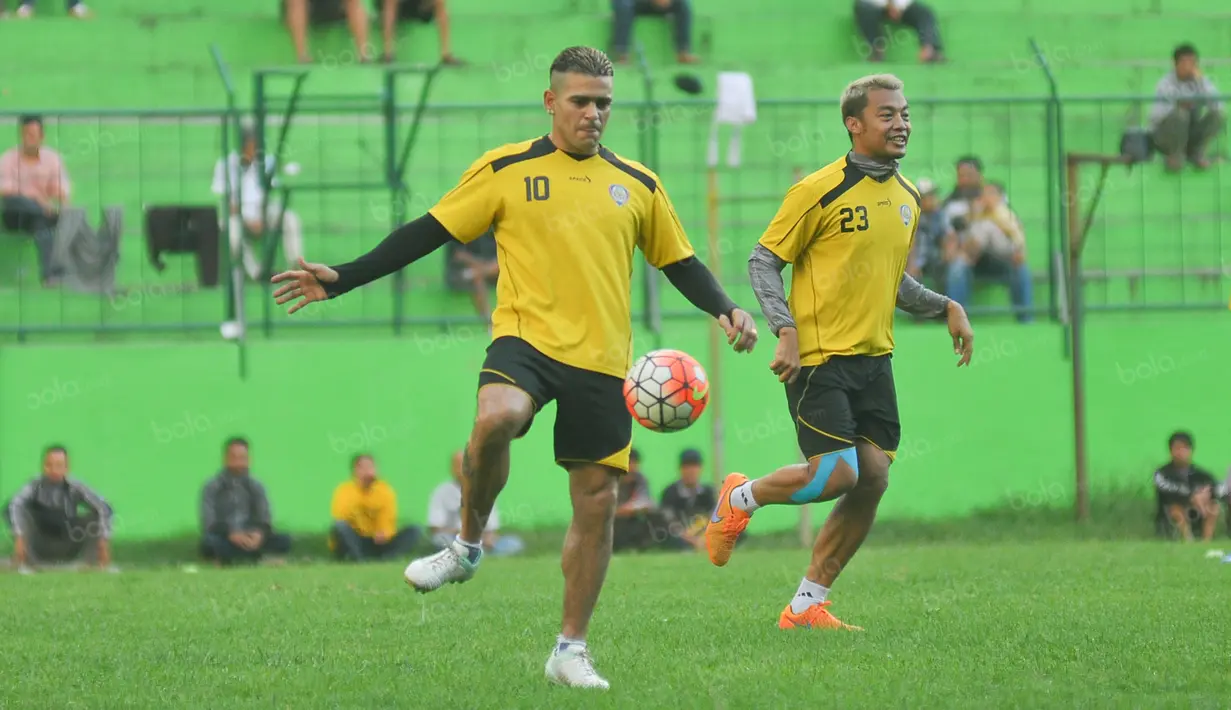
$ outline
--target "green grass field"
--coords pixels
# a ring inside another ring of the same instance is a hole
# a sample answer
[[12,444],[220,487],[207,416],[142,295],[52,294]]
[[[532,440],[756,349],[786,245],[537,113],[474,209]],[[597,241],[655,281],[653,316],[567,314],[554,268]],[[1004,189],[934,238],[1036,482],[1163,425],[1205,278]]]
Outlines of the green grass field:
[[834,588],[834,610],[846,621],[866,627],[863,633],[781,632],[775,622],[806,565],[807,551],[742,548],[726,569],[712,568],[704,557],[650,554],[615,558],[591,631],[591,649],[613,689],[602,697],[547,685],[542,667],[558,626],[562,583],[556,555],[487,560],[475,580],[421,597],[405,588],[398,564],[359,567],[314,565],[187,572],[149,568],[112,575],[59,573],[0,576],[0,651],[11,660],[0,688],[0,707],[435,708],[669,707],[673,708],[902,707],[1216,708],[1231,697],[1225,650],[1231,627],[1226,602],[1231,566],[1204,557],[1210,546],[1040,538],[1032,542],[883,542],[866,547]]

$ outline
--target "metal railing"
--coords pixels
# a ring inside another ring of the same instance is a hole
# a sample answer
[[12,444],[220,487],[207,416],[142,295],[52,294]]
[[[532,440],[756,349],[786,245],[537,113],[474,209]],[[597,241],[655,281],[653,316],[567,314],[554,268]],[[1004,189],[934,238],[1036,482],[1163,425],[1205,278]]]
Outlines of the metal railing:
[[[143,331],[211,338],[224,321],[238,321],[267,335],[300,325],[401,329],[405,325],[480,323],[467,295],[446,288],[443,256],[433,255],[402,275],[289,319],[270,305],[267,282],[202,284],[191,255],[170,254],[162,271],[147,258],[144,211],[154,205],[222,206],[234,189],[223,172],[222,196],[211,192],[216,165],[236,145],[240,112],[234,100],[218,110],[45,111],[46,144],[62,154],[73,185],[72,204],[84,207],[92,223],[103,206],[124,209],[124,236],[114,292],[90,294],[41,286],[33,239],[11,231],[0,234],[0,331],[6,338]],[[1083,274],[1065,274],[1056,256],[1064,250],[1069,199],[1058,157],[1065,150],[1116,153],[1125,127],[1138,125],[1152,97],[1063,97],[1057,96],[911,100],[914,133],[903,171],[911,179],[929,177],[949,189],[953,184],[955,159],[966,154],[981,157],[985,178],[1002,182],[1027,234],[1030,267],[1037,285],[1036,314],[1063,317],[1065,280],[1076,278],[1090,310],[1157,308],[1226,308],[1225,269],[1231,250],[1231,235],[1226,228],[1231,198],[1220,169],[1166,175],[1156,162],[1110,173],[1086,243]],[[260,111],[259,126],[286,137],[278,145],[282,180],[304,229],[308,259],[327,262],[346,261],[374,246],[395,224],[425,211],[451,187],[474,158],[495,145],[540,135],[548,129],[540,104],[427,104],[425,100],[358,106],[318,98],[298,106],[291,132],[287,113]],[[721,169],[720,248],[728,274],[742,274],[744,261],[791,182],[842,155],[850,147],[834,101],[766,100],[758,103],[758,122],[744,131],[742,167]],[[648,164],[661,175],[700,253],[706,260],[706,148],[714,106],[712,100],[649,101],[620,104],[606,134],[614,151]],[[644,288],[634,289],[635,316],[649,325],[696,314],[673,289],[650,288],[658,275],[641,270]],[[972,313],[1011,313],[1005,288],[992,284],[979,291]],[[752,303],[749,287],[737,275],[726,285],[739,300]],[[224,231],[219,262],[222,274],[240,274],[231,264]],[[395,153],[409,155],[410,146],[389,138],[414,133],[415,153],[400,164]],[[1095,186],[1082,183],[1072,194],[1088,196]],[[0,112],[0,123],[11,122],[17,114]]]

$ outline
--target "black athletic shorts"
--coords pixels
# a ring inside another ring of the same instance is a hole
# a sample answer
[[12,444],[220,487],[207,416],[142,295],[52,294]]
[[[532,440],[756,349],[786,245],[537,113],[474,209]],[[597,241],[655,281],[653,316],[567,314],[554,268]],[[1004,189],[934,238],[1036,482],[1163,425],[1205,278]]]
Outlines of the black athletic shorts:
[[[525,391],[533,401],[536,413],[554,399],[557,405],[554,433],[554,453],[557,463],[566,467],[570,463],[599,463],[627,472],[632,439],[632,418],[626,407],[623,395],[623,378],[566,365],[545,355],[520,338],[506,336],[495,339],[489,346],[479,380],[479,388],[491,384],[511,384]],[[533,416],[517,437],[525,436],[533,423]]]
[[796,427],[799,446],[808,459],[854,446],[856,439],[867,440],[894,459],[900,440],[900,424],[890,356],[856,356],[834,356],[819,366],[804,366],[795,382],[786,384],[786,393],[791,416]]

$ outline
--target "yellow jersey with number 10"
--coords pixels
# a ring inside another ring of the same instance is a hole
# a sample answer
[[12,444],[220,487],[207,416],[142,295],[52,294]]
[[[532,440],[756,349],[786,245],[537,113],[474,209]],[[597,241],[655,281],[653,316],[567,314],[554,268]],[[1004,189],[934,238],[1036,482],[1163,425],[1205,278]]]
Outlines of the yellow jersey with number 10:
[[594,156],[573,155],[557,149],[548,137],[490,150],[470,166],[456,186],[429,211],[457,240],[466,243],[482,235],[494,222],[499,271],[492,337],[517,336],[554,360],[576,367],[624,378],[632,362],[631,291],[634,250],[640,247],[650,264],[658,269],[695,254],[659,178],[643,166],[603,148]]
[[893,321],[897,295],[919,220],[920,200],[917,188],[896,172],[883,182],[873,179],[843,157],[793,185],[759,243],[793,266],[789,304],[797,329],[802,365],[820,365],[833,355],[884,355],[893,351]]

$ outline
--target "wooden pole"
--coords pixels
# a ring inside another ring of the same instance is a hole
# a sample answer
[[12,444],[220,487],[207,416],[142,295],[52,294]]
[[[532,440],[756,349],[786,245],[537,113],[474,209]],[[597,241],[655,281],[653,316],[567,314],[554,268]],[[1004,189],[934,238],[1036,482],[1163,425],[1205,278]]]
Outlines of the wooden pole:
[[[724,334],[716,323],[710,327],[710,344],[709,361],[706,367],[710,380],[709,403],[712,445],[712,475],[716,487],[720,487],[726,472],[723,442],[723,419],[721,403],[721,393],[723,389],[722,368],[723,346],[725,342]],[[721,255],[719,247],[720,207],[718,167],[710,166],[708,172],[708,236],[710,269],[718,283],[722,285]]]

